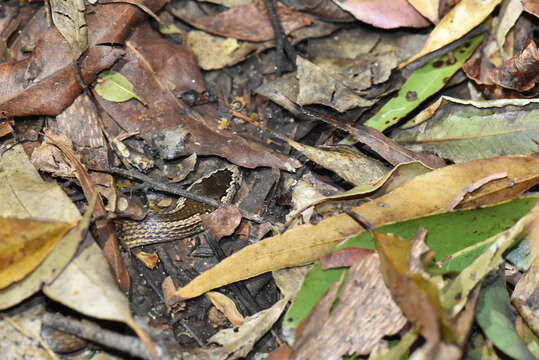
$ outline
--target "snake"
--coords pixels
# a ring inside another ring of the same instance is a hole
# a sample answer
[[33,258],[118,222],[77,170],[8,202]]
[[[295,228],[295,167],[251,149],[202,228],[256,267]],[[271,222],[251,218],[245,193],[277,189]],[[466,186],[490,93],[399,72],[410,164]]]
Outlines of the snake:
[[[139,221],[123,219],[115,221],[118,237],[122,245],[129,249],[146,245],[179,240],[199,234],[205,230],[200,216],[215,210],[217,207],[180,196],[172,210],[164,211],[149,211],[143,220]],[[215,200],[223,204],[231,203],[241,182],[241,176],[238,167],[233,165],[229,165],[218,169],[192,183],[186,190],[191,193],[204,196]]]

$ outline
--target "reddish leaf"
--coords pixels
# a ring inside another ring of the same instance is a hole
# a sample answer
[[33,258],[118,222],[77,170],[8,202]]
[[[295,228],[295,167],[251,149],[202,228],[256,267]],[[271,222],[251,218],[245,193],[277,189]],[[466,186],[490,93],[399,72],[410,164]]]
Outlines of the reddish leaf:
[[373,253],[373,250],[355,247],[348,247],[341,249],[323,256],[320,260],[321,264],[323,270],[345,267],[349,267],[353,265],[362,259],[369,255]]
[[235,204],[221,207],[209,214],[200,215],[202,222],[207,230],[211,233],[215,240],[220,240],[222,237],[232,235],[241,221],[242,217],[238,207]]
[[524,0],[522,1],[524,9],[524,10],[536,16],[537,17],[539,17],[539,2],[536,1],[538,0]]
[[377,27],[388,29],[403,27],[413,27],[420,28],[429,26],[430,24],[413,6],[409,4],[407,0],[334,0],[340,7],[351,13],[359,20]]

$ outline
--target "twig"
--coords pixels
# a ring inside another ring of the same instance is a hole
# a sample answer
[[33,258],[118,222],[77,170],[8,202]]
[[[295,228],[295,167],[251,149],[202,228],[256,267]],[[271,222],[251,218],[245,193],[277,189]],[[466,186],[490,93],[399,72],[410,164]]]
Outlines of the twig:
[[14,319],[4,314],[0,314],[0,319],[3,319],[17,331],[23,335],[30,339],[37,340],[42,347],[43,347],[50,357],[51,359],[56,360],[60,360],[48,345],[40,336],[36,336],[28,330],[23,327]]
[[102,328],[88,321],[80,321],[57,314],[46,313],[43,317],[42,323],[54,328],[77,336],[104,346],[124,352],[136,357],[147,359],[151,358],[143,342],[136,337],[123,335]]
[[[145,186],[164,192],[180,196],[212,206],[217,208],[223,204],[213,199],[190,192],[175,185],[163,183],[154,179],[135,170],[127,170],[119,168],[100,169],[96,168],[89,168],[94,171],[110,173],[137,180],[142,181]],[[242,217],[257,223],[262,223],[263,219],[258,215],[250,213],[240,209]]]
[[95,171],[110,173],[141,181],[153,188],[161,191],[177,195],[212,206],[218,208],[221,204],[217,201],[210,198],[192,193],[177,186],[163,183],[154,179],[135,170],[127,170],[114,167],[107,169],[91,169]]
[[265,0],[265,3],[268,14],[274,33],[274,37],[275,41],[277,62],[276,68],[277,76],[280,76],[284,70],[286,58],[288,58],[295,69],[296,58],[297,54],[294,48],[288,40],[287,36],[284,31],[277,13],[275,4],[273,0]]

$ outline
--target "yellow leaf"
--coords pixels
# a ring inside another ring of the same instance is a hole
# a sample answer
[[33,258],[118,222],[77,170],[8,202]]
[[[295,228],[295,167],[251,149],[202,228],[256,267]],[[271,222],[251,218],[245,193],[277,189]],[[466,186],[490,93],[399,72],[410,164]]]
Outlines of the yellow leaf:
[[0,289],[4,288],[13,283],[23,278],[37,267],[46,257],[58,242],[75,224],[73,223],[46,221],[8,217],[0,217]]
[[[459,196],[466,187],[492,174],[507,172],[507,177],[490,182],[478,190],[466,195],[460,207],[467,207],[496,202],[515,197],[539,182],[539,156],[506,156],[477,160],[436,169],[428,173],[417,176],[391,192],[383,196],[352,209],[374,226],[416,218],[432,214],[446,212],[445,208]],[[332,250],[334,246],[347,237],[359,233],[364,230],[345,213],[324,220],[315,225],[308,224],[294,228],[282,234],[268,238],[246,247],[222,261],[214,267],[200,275],[184,287],[179,289],[175,295],[180,299],[193,298],[215,288],[267,272],[288,267],[304,265],[312,262]]]
[[440,21],[430,34],[424,46],[420,52],[398,66],[403,67],[425,55],[437,50],[445,46],[462,37],[482,22],[494,9],[502,0],[462,0]]

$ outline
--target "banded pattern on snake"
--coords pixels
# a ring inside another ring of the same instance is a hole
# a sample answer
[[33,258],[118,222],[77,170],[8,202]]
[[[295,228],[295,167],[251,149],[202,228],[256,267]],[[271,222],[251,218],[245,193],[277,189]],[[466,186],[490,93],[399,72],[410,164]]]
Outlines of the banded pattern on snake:
[[[173,210],[167,211],[150,211],[142,221],[126,220],[119,220],[115,222],[120,242],[127,248],[132,248],[144,245],[179,240],[205,231],[199,215],[213,211],[216,207],[193,200],[181,197],[177,201]],[[223,204],[229,204],[233,199],[242,179],[239,170],[236,166],[230,165],[214,171],[208,175],[196,181],[186,189],[190,192],[208,197],[216,200]]]

